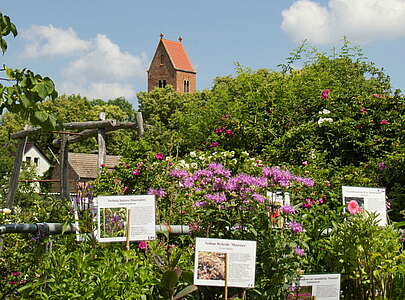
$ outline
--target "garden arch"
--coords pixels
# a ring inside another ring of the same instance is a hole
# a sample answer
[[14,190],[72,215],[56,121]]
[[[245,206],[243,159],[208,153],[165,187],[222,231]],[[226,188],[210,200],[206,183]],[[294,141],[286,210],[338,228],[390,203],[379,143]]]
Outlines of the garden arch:
[[[14,203],[22,161],[25,142],[28,137],[34,134],[49,132],[57,133],[61,134],[61,138],[53,140],[53,144],[60,146],[59,156],[60,158],[60,195],[65,198],[69,198],[68,165],[68,144],[78,142],[86,138],[97,135],[98,145],[98,168],[100,169],[106,158],[105,135],[106,132],[114,131],[120,129],[136,129],[140,138],[144,133],[144,127],[142,113],[136,111],[136,122],[117,122],[114,120],[105,120],[105,112],[99,113],[99,121],[74,122],[68,123],[64,123],[59,127],[60,131],[52,131],[46,130],[41,127],[33,128],[26,127],[24,130],[11,134],[11,138],[18,139],[17,149],[12,175],[10,179],[9,189],[7,194],[6,207],[11,209]],[[72,132],[67,130],[83,130],[80,132]]]

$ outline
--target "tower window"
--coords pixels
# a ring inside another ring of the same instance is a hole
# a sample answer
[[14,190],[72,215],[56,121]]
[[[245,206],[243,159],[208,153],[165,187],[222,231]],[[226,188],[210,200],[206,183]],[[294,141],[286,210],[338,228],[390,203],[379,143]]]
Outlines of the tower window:
[[189,80],[184,80],[184,91],[185,93],[189,93],[190,92],[190,88],[188,87],[190,87]]
[[159,80],[158,83],[158,87],[160,88],[162,88],[166,87],[166,83],[167,84],[166,80]]

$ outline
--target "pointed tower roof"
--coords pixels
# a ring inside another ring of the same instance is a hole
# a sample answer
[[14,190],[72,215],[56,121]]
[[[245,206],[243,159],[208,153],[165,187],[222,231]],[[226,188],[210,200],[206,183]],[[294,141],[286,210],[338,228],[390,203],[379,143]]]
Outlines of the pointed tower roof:
[[174,68],[177,70],[189,72],[196,73],[186,52],[184,48],[182,43],[161,38],[160,42],[161,42],[169,56]]

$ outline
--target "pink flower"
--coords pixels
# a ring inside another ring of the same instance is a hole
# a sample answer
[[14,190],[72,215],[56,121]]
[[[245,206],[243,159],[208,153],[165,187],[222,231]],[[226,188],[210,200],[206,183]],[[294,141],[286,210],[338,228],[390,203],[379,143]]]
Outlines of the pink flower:
[[379,164],[378,162],[378,170],[382,171],[383,170],[387,167],[386,166],[384,162],[380,162]]
[[378,98],[382,98],[385,97],[381,94],[374,94],[371,96]]
[[140,175],[140,170],[138,169],[134,169],[132,172],[132,174],[136,176],[139,175]]
[[324,198],[319,198],[318,201],[319,204],[323,204],[324,202]]
[[350,214],[355,215],[362,211],[362,209],[359,205],[355,200],[351,200],[347,205],[347,210],[348,210]]
[[308,164],[308,162],[307,161],[303,161],[302,164],[303,166],[307,166]]
[[129,188],[126,186],[125,186],[122,191],[122,193],[124,193],[125,194],[128,190]]
[[367,113],[367,109],[363,107],[362,108],[361,107],[359,111],[362,113]]
[[121,180],[119,178],[115,178],[114,181],[114,183],[118,183],[117,184],[121,183]]
[[385,120],[381,120],[380,123],[382,125],[386,125],[390,123],[388,121],[384,119]]
[[291,222],[289,223],[288,224],[289,227],[293,232],[298,233],[303,232],[303,228],[301,224],[297,222]]
[[229,129],[225,131],[225,134],[231,136],[234,134],[232,130],[230,129]]
[[146,250],[148,245],[147,246],[147,241],[140,241],[138,247],[138,248],[142,250]]
[[13,285],[17,284],[17,282],[15,281],[9,281],[8,284]]
[[155,156],[156,159],[159,160],[164,160],[165,159],[165,155],[162,153],[157,153]]
[[305,255],[305,251],[299,247],[298,246],[294,248],[294,252],[296,255],[303,256]]
[[224,128],[217,128],[214,130],[214,134],[215,133],[218,135],[222,134],[225,130]]
[[287,205],[281,207],[281,211],[286,214],[294,214],[295,212],[295,211],[294,207]]
[[28,281],[26,280],[22,279],[24,280],[20,280],[19,282],[20,284],[24,284]]
[[323,90],[323,91],[321,95],[322,99],[328,99],[329,97],[330,89],[327,89]]
[[22,274],[20,273],[22,272],[11,272],[11,275],[16,277]]
[[220,143],[218,142],[212,142],[209,147],[212,148],[214,148],[220,145]]

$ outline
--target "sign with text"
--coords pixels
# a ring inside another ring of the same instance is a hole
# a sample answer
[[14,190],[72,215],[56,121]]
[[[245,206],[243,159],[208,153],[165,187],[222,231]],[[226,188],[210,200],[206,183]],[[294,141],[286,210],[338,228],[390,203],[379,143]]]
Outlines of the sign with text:
[[204,238],[196,238],[196,250],[194,269],[194,285],[217,286],[225,286],[225,279],[228,287],[234,287],[253,288],[255,279],[256,247],[256,241],[233,240]]
[[379,225],[384,227],[387,223],[386,198],[385,188],[374,188],[362,187],[342,186],[342,194],[343,202],[347,211],[348,206],[359,207],[367,211],[371,212],[375,212],[379,214]]
[[[127,195],[125,196],[100,196],[95,199],[97,202],[97,228],[96,237],[99,242],[119,242],[127,240],[127,232],[130,232],[129,241],[153,240],[156,238],[155,219],[155,195]],[[127,225],[130,218],[130,231],[127,230]]]
[[290,292],[287,298],[289,300],[302,300],[306,299],[327,300],[340,300],[340,284],[341,274],[319,274],[317,275],[304,275],[298,280],[297,284],[292,287]]

